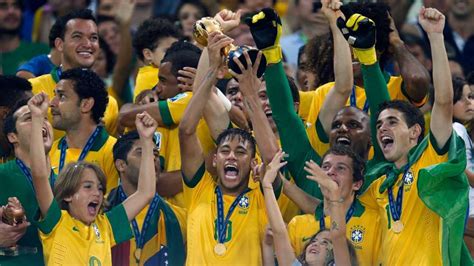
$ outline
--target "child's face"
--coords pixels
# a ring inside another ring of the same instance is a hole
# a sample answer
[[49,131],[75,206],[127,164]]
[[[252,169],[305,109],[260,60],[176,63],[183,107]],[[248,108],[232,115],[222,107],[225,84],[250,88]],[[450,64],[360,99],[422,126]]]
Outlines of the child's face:
[[324,265],[327,260],[327,257],[330,256],[330,252],[332,252],[332,246],[331,242],[329,238],[329,231],[322,231],[317,236],[312,239],[310,244],[306,247],[306,262],[309,264],[320,265]]
[[75,218],[79,220],[88,225],[92,223],[96,218],[99,212],[103,202],[104,194],[103,188],[94,170],[89,168],[85,168],[82,174],[80,183],[79,188],[74,195],[65,199],[69,204],[69,213]]

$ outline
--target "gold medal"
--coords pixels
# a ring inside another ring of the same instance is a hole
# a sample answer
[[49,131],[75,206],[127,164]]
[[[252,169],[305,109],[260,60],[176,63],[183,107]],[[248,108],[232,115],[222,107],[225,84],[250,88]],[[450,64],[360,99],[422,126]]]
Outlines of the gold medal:
[[139,261],[141,256],[141,251],[143,251],[139,248],[137,248],[134,253],[134,255],[136,259],[136,261]]
[[223,256],[226,252],[226,246],[222,243],[217,243],[214,248],[214,250],[215,254],[219,256]]
[[404,224],[400,221],[402,220],[396,220],[398,221],[394,221],[394,223],[392,225],[392,229],[394,233],[398,234],[403,231],[404,227]]

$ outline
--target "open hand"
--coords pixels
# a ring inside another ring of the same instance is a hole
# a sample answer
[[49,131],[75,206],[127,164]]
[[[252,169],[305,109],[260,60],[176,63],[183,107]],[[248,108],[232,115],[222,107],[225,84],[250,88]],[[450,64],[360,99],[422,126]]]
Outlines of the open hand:
[[231,70],[232,75],[238,80],[239,84],[239,88],[243,95],[250,95],[256,92],[260,88],[261,80],[257,77],[257,73],[262,57],[262,53],[263,52],[259,51],[255,62],[252,66],[252,63],[250,57],[247,51],[244,51],[243,53],[245,60],[246,65],[244,66],[236,56],[232,59],[236,64],[239,68],[242,74],[238,74]]
[[338,184],[327,175],[314,161],[310,160],[305,163],[304,170],[308,173],[307,178],[316,182],[317,182],[319,186],[324,197],[332,201],[339,201],[341,198],[341,190]]
[[229,45],[233,42],[233,39],[219,32],[216,31],[214,32],[209,33],[208,38],[208,47],[207,45],[209,60],[209,64],[210,68],[217,69],[224,63],[225,59],[222,52],[221,52],[223,48]]
[[130,23],[135,6],[136,2],[136,0],[118,0],[115,6],[115,17],[119,23],[123,24]]
[[262,185],[265,187],[266,186],[271,186],[272,184],[275,180],[281,168],[287,164],[287,161],[282,161],[283,157],[284,158],[285,154],[284,152],[280,150],[275,155],[271,162],[269,163],[265,169],[265,173],[264,177],[262,181]]
[[140,137],[140,139],[148,140],[148,139],[152,140],[157,127],[157,122],[145,111],[143,112],[138,114],[137,113],[135,122],[138,133]]
[[192,91],[193,85],[197,70],[195,68],[191,67],[184,67],[183,69],[178,71],[179,76],[178,76],[177,80],[179,81],[178,88],[182,91]]

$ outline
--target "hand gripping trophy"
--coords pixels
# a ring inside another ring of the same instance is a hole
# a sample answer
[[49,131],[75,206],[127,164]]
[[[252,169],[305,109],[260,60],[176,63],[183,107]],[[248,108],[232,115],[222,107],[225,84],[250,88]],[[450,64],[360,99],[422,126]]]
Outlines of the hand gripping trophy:
[[[3,210],[1,218],[3,223],[13,226],[26,222],[25,211],[20,202],[16,197],[10,197],[8,200],[8,204],[4,206],[0,206]],[[26,247],[21,247],[16,245],[9,247],[0,247],[0,256],[17,256],[23,254],[30,254],[38,252],[36,248]]]
[[[237,57],[244,67],[247,67],[246,61],[243,52],[247,51],[253,64],[255,62],[258,54],[259,50],[248,46],[236,46],[231,44],[223,49],[221,52],[226,58],[226,62],[229,68],[237,74],[241,74],[241,70],[237,65],[232,59],[233,57]],[[222,32],[222,28],[219,22],[215,19],[211,17],[204,17],[196,22],[194,25],[194,30],[193,34],[196,41],[203,46],[207,47],[208,43],[208,34],[215,31]],[[257,73],[257,77],[261,77],[265,71],[266,63],[266,58],[262,55],[261,61]]]

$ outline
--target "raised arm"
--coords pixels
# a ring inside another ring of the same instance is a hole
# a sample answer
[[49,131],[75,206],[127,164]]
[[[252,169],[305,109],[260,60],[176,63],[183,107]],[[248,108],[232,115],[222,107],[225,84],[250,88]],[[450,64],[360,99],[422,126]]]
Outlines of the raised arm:
[[293,251],[285,224],[276,199],[273,189],[272,184],[276,178],[280,178],[280,169],[287,163],[281,161],[283,157],[284,153],[279,151],[268,165],[266,169],[265,175],[262,181],[262,185],[265,199],[265,204],[267,211],[267,215],[273,235],[273,240],[275,251],[279,265],[292,265],[296,258]]
[[121,126],[126,127],[135,127],[135,118],[138,113],[146,112],[152,116],[154,120],[158,123],[159,126],[166,126],[163,121],[162,115],[160,111],[158,106],[158,102],[150,102],[152,103],[143,104],[137,105],[139,104],[126,104],[122,106],[120,110],[118,119]]
[[444,42],[443,31],[445,24],[445,16],[437,10],[432,8],[426,8],[422,7],[419,14],[419,21],[421,25],[426,32],[430,41],[433,66],[433,83],[435,92],[430,124],[430,130],[436,140],[438,148],[444,147],[452,134],[453,100],[453,91],[451,74],[445,47]]
[[283,189],[283,193],[300,208],[303,213],[310,214],[314,214],[316,209],[321,202],[321,200],[310,195],[293,183],[282,177]]
[[153,141],[153,136],[157,127],[156,121],[148,114],[146,112],[136,115],[136,127],[140,137],[141,151],[141,158],[140,163],[139,178],[136,192],[126,199],[123,204],[125,210],[129,221],[133,220],[138,213],[149,203],[154,196],[156,191],[155,182],[156,184],[156,176],[154,164],[154,158],[153,149],[155,145]]
[[337,26],[337,18],[343,15],[339,8],[343,4],[337,0],[322,0],[322,11],[328,19],[334,42],[334,71],[335,83],[333,88],[328,93],[325,99],[322,107],[319,113],[318,118],[328,136],[330,132],[332,122],[337,112],[344,107],[351,93],[351,89],[353,85],[353,81],[352,58],[348,43]]
[[394,55],[395,59],[399,66],[401,75],[403,79],[405,93],[412,103],[420,107],[424,103],[425,99],[431,79],[429,74],[425,67],[411,54],[400,37],[396,26],[392,17],[387,13],[391,23],[390,27],[393,31],[389,33],[389,41],[390,45],[389,48]]
[[43,91],[31,98],[28,102],[28,106],[30,110],[32,123],[30,145],[30,163],[34,189],[42,217],[45,217],[54,198],[49,179],[51,169],[48,169],[47,160],[43,142],[43,128],[47,114],[49,105],[49,98]]
[[204,158],[203,151],[196,133],[197,126],[202,116],[205,105],[213,87],[216,83],[217,71],[219,67],[223,62],[223,58],[220,53],[220,49],[228,45],[233,41],[230,38],[217,32],[209,34],[208,42],[209,60],[209,68],[204,78],[200,84],[198,89],[191,99],[185,111],[182,119],[179,125],[179,136],[181,155],[181,166],[183,174],[183,178],[188,181],[195,175],[204,162]]

